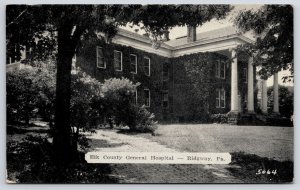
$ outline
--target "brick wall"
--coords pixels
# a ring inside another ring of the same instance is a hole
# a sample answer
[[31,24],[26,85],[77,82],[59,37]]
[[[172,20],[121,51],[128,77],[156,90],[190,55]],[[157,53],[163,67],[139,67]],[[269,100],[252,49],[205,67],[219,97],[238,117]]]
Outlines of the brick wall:
[[[162,73],[163,63],[167,63],[169,62],[168,58],[160,56],[136,49],[126,46],[115,44],[107,44],[100,40],[91,39],[84,42],[79,49],[77,56],[76,65],[83,69],[88,74],[94,77],[100,81],[104,81],[106,79],[114,77],[118,78],[125,77],[131,80],[136,83],[137,82],[141,83],[137,90],[138,97],[137,100],[139,105],[144,105],[144,89],[149,89],[151,97],[151,104],[149,110],[150,111],[155,114],[157,120],[161,121],[163,119],[162,98],[163,87],[162,78]],[[113,60],[113,54],[114,50],[121,51],[123,59],[122,58],[123,67],[122,71],[116,71],[114,67]],[[97,68],[96,51],[96,46],[103,47],[104,59],[106,63],[106,68]],[[130,54],[133,54],[137,56],[137,74],[130,73]],[[143,61],[144,57],[150,58],[150,76],[146,76]]]
[[[211,114],[220,113],[226,113],[230,111],[230,92],[231,70],[230,60],[226,57],[220,54],[214,53],[198,53],[189,55],[185,55],[180,57],[171,59],[126,46],[114,44],[107,44],[98,39],[91,39],[82,43],[77,55],[77,66],[81,67],[85,72],[101,81],[113,77],[119,78],[124,77],[128,78],[134,82],[140,82],[141,84],[137,90],[138,97],[137,100],[139,105],[144,104],[144,89],[149,89],[151,94],[151,104],[149,111],[155,114],[157,120],[168,123],[177,122],[205,122]],[[241,107],[245,109],[245,97],[247,97],[247,83],[242,80],[243,76],[243,68],[247,68],[247,62],[238,61],[239,77],[239,88],[241,99]],[[123,60],[123,71],[116,71],[113,62],[113,54],[114,50],[122,52]],[[223,88],[225,91],[225,108],[216,108],[216,89]],[[106,64],[106,68],[97,68],[97,60],[96,47],[98,46],[102,47]],[[216,64],[218,60],[225,61],[225,79],[216,77]],[[130,73],[130,54],[137,55],[137,74]],[[150,58],[151,68],[150,76],[146,76],[143,63],[144,56]],[[165,93],[168,93],[167,100],[167,102],[163,102]],[[164,77],[164,73],[169,77]]]

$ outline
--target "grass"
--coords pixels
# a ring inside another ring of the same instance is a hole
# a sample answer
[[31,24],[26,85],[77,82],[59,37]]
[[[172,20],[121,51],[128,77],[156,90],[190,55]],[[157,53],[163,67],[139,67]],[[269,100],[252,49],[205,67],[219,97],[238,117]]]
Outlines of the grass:
[[[161,125],[156,132],[160,135],[154,136],[150,136],[146,134],[141,134],[139,135],[165,145],[170,148],[174,148],[181,151],[196,152],[229,152],[232,156],[232,163],[224,168],[233,176],[245,183],[288,183],[293,182],[293,128],[260,126],[236,126],[207,124],[209,125]],[[257,174],[260,168],[262,170],[277,170],[276,175],[268,174]]]
[[187,125],[160,125],[155,132],[157,135],[153,136],[148,134],[140,134],[138,135],[152,140],[171,148],[174,148],[180,151],[197,152],[245,152],[249,154],[255,154],[261,157],[266,157],[281,161],[289,160],[293,161],[293,128],[287,127],[254,126],[237,126],[222,124],[223,125],[213,124],[191,124]]

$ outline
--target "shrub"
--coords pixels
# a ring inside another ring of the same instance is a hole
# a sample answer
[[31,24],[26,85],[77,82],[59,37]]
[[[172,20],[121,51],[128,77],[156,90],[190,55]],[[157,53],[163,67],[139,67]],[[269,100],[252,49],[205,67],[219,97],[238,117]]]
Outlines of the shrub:
[[157,127],[157,122],[154,121],[154,114],[150,113],[144,106],[140,107],[134,103],[134,94],[139,83],[135,84],[128,79],[124,78],[119,79],[115,78],[105,80],[102,86],[102,90],[104,97],[98,105],[101,108],[99,112],[101,113],[105,113],[106,120],[107,120],[112,128],[114,124],[118,126],[118,125],[122,125],[130,127],[130,131],[139,132],[153,132]]
[[[136,106],[133,102],[133,96],[139,83],[135,84],[128,79],[124,78],[119,79],[113,78],[106,80],[102,83],[86,74],[80,70],[75,71],[77,72],[72,72],[71,95],[70,105],[71,119],[70,121],[73,140],[74,139],[77,143],[80,137],[79,131],[92,131],[99,123],[101,118],[105,118],[109,123],[112,128],[114,125],[128,125],[132,130],[142,132],[153,132],[155,127],[154,116],[143,107]],[[38,114],[46,121],[52,121],[54,114],[55,90],[56,73],[55,68],[55,64],[47,64],[39,63],[33,67],[27,65],[16,71],[7,73],[7,103],[8,121],[25,121],[28,123],[30,119],[34,117]]]
[[148,133],[146,132],[154,133],[154,132],[157,128],[157,122],[153,119],[155,118],[154,114],[149,112],[145,107],[145,106],[140,107],[134,106],[133,111],[133,116],[132,121],[135,121],[133,122],[132,122],[128,125],[131,131],[137,132]]
[[31,118],[36,116],[37,113],[41,114],[46,117],[50,115],[53,111],[53,107],[55,87],[55,72],[50,72],[49,68],[53,65],[40,64],[40,67],[34,67],[27,65],[23,65],[20,69],[12,71],[7,71],[7,118],[8,122],[16,122],[24,121],[28,125]]
[[217,123],[227,123],[228,121],[228,115],[226,114],[212,114],[211,117],[212,122]]
[[101,108],[100,112],[103,113],[105,118],[108,122],[112,129],[114,124],[117,124],[115,125],[125,124],[125,125],[129,123],[127,115],[132,112],[132,101],[134,93],[139,83],[135,84],[133,84],[133,82],[128,79],[124,78],[119,79],[115,78],[110,78],[112,79],[105,80],[102,86],[102,91],[104,96],[100,104]]
[[88,142],[84,135],[80,135],[80,130],[84,131],[92,131],[95,127],[97,125],[97,121],[100,116],[100,114],[97,109],[92,108],[92,104],[95,100],[103,97],[101,90],[101,83],[83,72],[79,70],[72,74],[71,93],[71,104],[70,108],[71,116],[71,124],[72,138],[74,142],[73,144],[77,144],[77,141],[82,148],[88,147]]

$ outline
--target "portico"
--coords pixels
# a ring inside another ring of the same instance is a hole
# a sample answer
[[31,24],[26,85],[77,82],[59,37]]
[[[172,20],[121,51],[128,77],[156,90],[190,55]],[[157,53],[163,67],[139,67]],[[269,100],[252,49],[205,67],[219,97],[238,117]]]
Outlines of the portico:
[[[231,62],[231,105],[229,115],[231,118],[231,122],[236,124],[241,111],[239,104],[241,104],[239,96],[239,80],[238,75],[239,77],[238,61],[240,58],[236,51],[237,50],[233,48],[229,49]],[[255,87],[255,79],[254,75],[255,71],[255,67],[253,64],[253,57],[248,57],[247,64],[247,114],[251,114],[251,115],[255,114],[254,100],[255,94],[254,95]],[[273,83],[273,114],[279,114],[279,102],[278,79],[278,73],[275,73],[273,76],[274,85]],[[267,80],[261,80],[261,108],[263,114],[268,114],[268,105],[267,84]]]

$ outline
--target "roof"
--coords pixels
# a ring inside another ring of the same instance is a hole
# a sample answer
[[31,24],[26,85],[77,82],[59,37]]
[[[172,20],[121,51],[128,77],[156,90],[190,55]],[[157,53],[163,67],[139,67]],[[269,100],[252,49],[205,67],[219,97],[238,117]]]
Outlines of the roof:
[[[218,38],[227,37],[235,35],[238,35],[239,33],[237,29],[231,26],[227,26],[229,27],[226,27],[209,31],[205,32],[197,33],[196,36],[196,41],[202,41],[214,39]],[[165,42],[168,45],[175,47],[187,44],[190,42],[187,42],[187,35],[176,38],[176,39]]]
[[255,42],[241,33],[235,28],[231,26],[200,33],[197,33],[197,40],[193,42],[187,42],[187,36],[178,37],[177,39],[172,40],[162,43],[159,48],[153,48],[153,45],[149,37],[133,32],[123,29],[119,28],[117,35],[113,39],[114,43],[117,43],[123,45],[128,46],[167,57],[177,57],[185,54],[189,54],[193,53],[211,51],[218,51],[227,49],[234,48],[238,45],[244,43],[251,43]]

